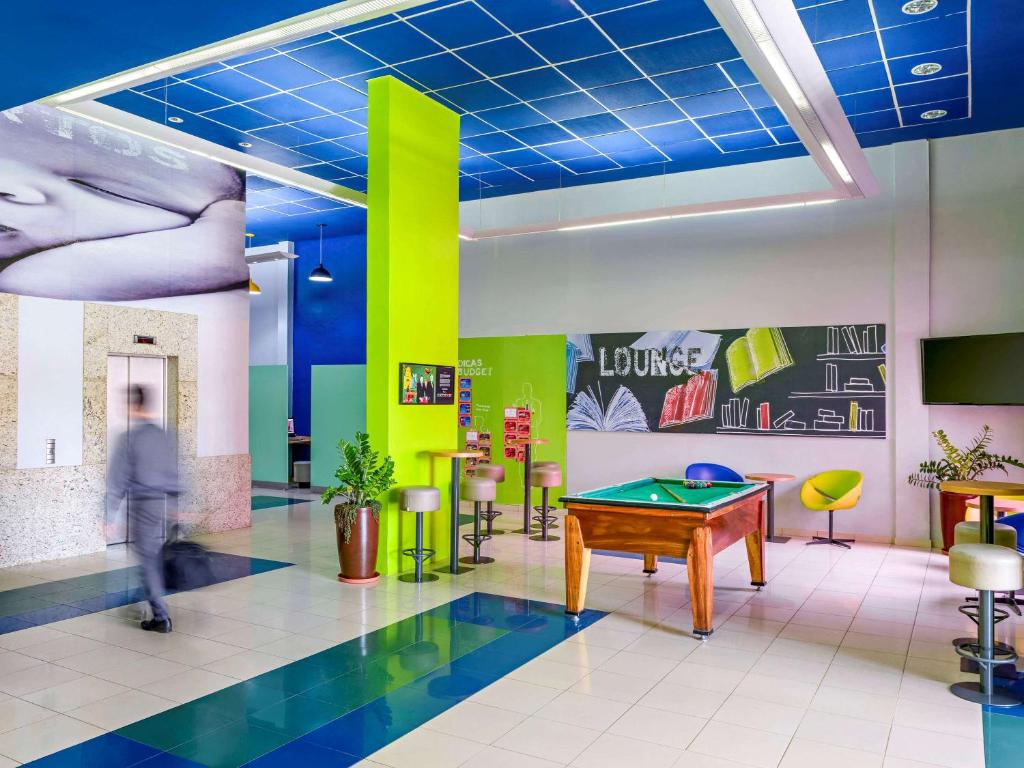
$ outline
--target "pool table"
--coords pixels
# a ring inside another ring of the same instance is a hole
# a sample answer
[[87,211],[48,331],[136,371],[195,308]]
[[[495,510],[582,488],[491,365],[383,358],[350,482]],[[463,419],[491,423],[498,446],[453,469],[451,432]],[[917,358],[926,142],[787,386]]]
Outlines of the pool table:
[[714,482],[707,488],[688,488],[683,479],[645,478],[640,480],[561,497],[566,510],[565,533],[566,613],[577,614],[583,610],[591,549],[603,549],[638,553],[644,556],[644,573],[656,573],[658,555],[686,558],[692,605],[694,634],[705,640],[713,631],[713,555],[745,537],[752,586],[764,586],[764,516],[762,512],[767,498],[767,484],[748,482]]

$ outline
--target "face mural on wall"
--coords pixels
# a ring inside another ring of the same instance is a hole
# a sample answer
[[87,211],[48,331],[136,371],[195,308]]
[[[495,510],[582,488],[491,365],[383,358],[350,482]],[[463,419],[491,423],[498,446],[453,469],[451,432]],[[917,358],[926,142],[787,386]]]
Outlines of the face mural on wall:
[[127,301],[199,294],[245,288],[249,274],[244,259],[244,180],[241,173],[225,165],[39,105],[30,105],[0,112],[0,292],[39,297],[93,301]]

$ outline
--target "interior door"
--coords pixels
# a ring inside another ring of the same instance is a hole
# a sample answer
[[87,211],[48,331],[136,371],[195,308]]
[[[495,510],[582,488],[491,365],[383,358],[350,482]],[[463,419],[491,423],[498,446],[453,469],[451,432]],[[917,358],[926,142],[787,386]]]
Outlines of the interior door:
[[[130,431],[138,422],[130,415],[129,402],[129,390],[132,385],[140,385],[145,389],[147,397],[146,410],[153,414],[153,420],[160,426],[166,428],[166,359],[157,357],[110,355],[108,359],[107,432],[108,460],[113,454],[115,447],[126,433],[130,436]],[[132,501],[130,492],[127,497],[106,511],[108,524],[107,545],[123,544],[133,540],[129,512]]]

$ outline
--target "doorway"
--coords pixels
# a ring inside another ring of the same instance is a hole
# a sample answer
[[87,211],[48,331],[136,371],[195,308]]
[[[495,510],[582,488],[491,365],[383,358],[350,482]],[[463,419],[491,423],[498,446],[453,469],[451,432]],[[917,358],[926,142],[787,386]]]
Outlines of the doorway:
[[[118,443],[137,423],[131,416],[129,410],[129,388],[138,384],[146,389],[147,398],[153,398],[153,403],[147,403],[147,409],[156,414],[156,423],[166,430],[168,418],[168,399],[167,395],[168,371],[167,359],[159,357],[108,355],[107,362],[107,441],[108,461]],[[106,509],[108,526],[107,545],[126,544],[134,539],[130,524],[131,492],[119,503],[117,508]],[[164,528],[166,532],[166,504],[165,500],[164,517]]]

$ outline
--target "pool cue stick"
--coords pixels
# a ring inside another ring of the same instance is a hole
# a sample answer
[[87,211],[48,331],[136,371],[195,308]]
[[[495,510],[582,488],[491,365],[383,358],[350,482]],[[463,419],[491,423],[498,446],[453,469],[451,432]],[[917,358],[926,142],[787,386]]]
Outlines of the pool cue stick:
[[662,484],[658,483],[659,487],[660,487],[667,493],[674,498],[677,502],[685,504],[687,503],[683,498],[679,496]]

